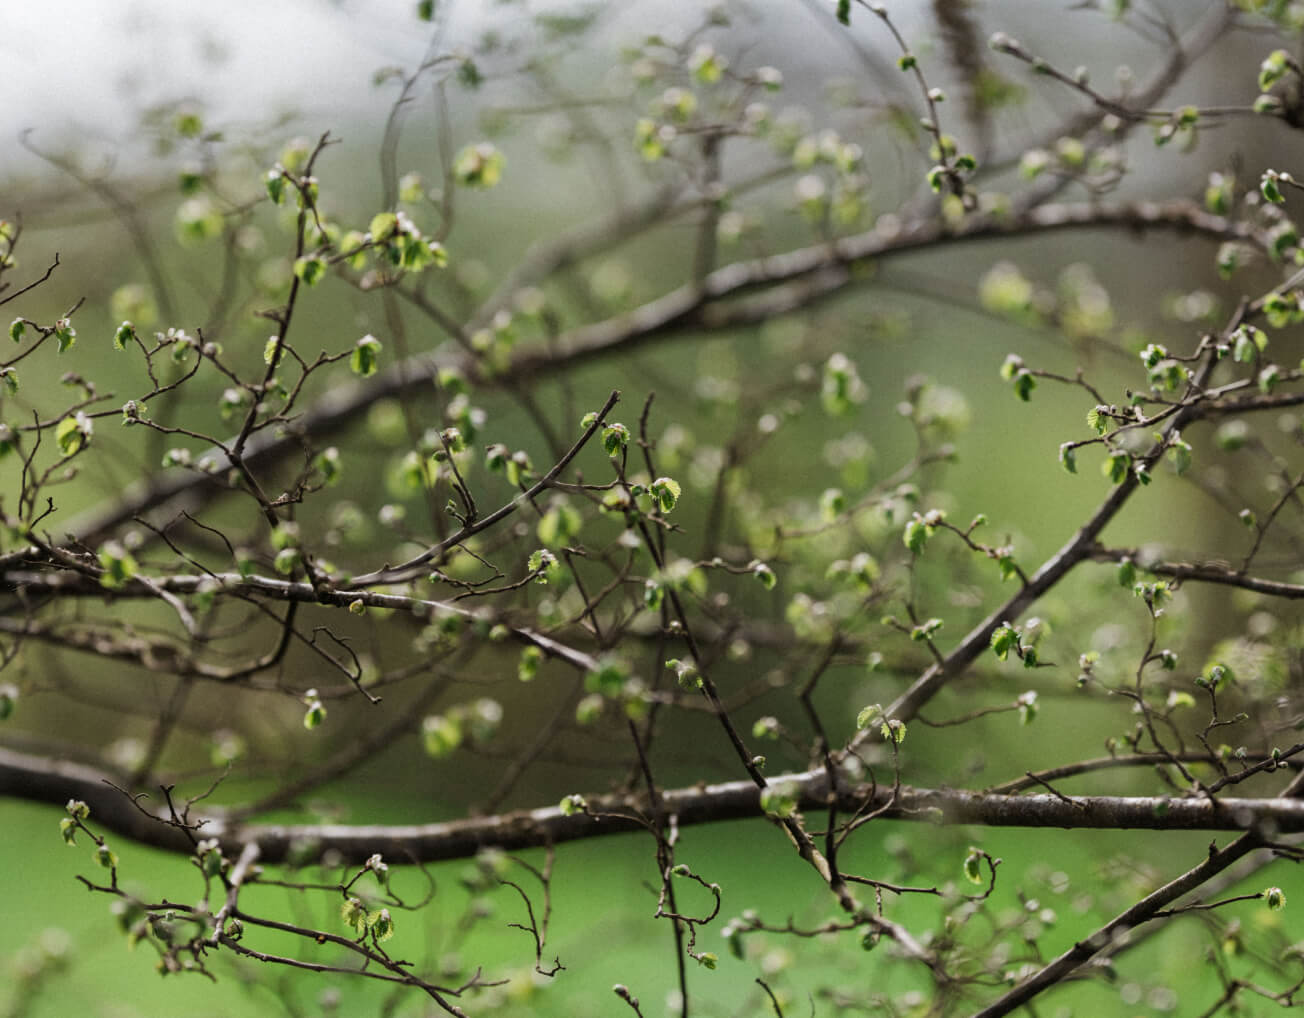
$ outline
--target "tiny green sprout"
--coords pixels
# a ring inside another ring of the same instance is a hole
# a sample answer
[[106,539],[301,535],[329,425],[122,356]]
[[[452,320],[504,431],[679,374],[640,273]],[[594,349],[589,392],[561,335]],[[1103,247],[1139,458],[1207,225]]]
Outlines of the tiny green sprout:
[[588,692],[598,694],[611,698],[619,696],[631,674],[629,666],[623,659],[608,655],[596,661],[597,666],[586,673],[585,680],[585,687]]
[[1196,706],[1196,702],[1194,697],[1189,692],[1176,690],[1171,690],[1167,699],[1166,705],[1170,710],[1182,708],[1192,708]]
[[895,718],[883,720],[879,728],[880,734],[884,740],[898,746],[904,741],[907,729],[905,723]]
[[312,255],[298,258],[294,264],[294,273],[304,284],[310,287],[315,286],[325,275],[327,268],[326,260],[318,256]]
[[1039,708],[1037,691],[1030,690],[1023,693],[1017,698],[1018,710],[1021,724],[1026,726],[1031,724],[1036,718]]
[[1119,563],[1116,572],[1116,578],[1119,586],[1130,589],[1136,584],[1136,569],[1135,565],[1130,558],[1124,558]]
[[315,689],[310,689],[304,694],[303,701],[306,709],[303,719],[304,728],[310,731],[320,727],[326,717],[326,711]]
[[1076,450],[1072,442],[1065,442],[1059,446],[1059,462],[1066,472],[1073,474],[1077,473]]
[[326,483],[332,485],[339,481],[341,474],[341,457],[338,447],[330,446],[313,458],[313,466],[321,473]]
[[123,321],[115,331],[113,338],[113,345],[116,350],[124,350],[128,343],[136,340],[137,336],[135,328],[132,322],[128,321]]
[[1178,661],[1178,655],[1170,649],[1163,649],[1160,653],[1159,658],[1161,666],[1164,670],[1172,671],[1176,669]]
[[820,495],[819,504],[821,518],[826,522],[830,522],[846,511],[847,501],[844,492],[838,488],[828,488]]
[[355,897],[349,897],[341,904],[340,915],[345,924],[360,934],[366,932],[368,915],[365,907],[360,899]]
[[602,436],[603,447],[608,456],[615,457],[624,451],[628,443],[630,436],[629,428],[621,423],[614,423],[603,429]]
[[671,477],[660,477],[653,481],[650,487],[651,493],[654,497],[661,512],[667,514],[673,511],[678,503],[682,490],[680,484]]
[[667,668],[675,672],[677,683],[682,688],[690,690],[702,689],[703,681],[694,662],[677,659],[668,659],[665,663]]
[[1258,375],[1257,380],[1258,387],[1263,394],[1270,394],[1281,379],[1281,368],[1275,364],[1270,364],[1261,370]]
[[1260,185],[1260,193],[1266,201],[1275,204],[1284,203],[1285,199],[1278,182],[1282,179],[1276,170],[1269,169],[1262,174]]
[[1189,469],[1192,461],[1192,447],[1179,436],[1175,431],[1170,438],[1169,445],[1169,454],[1177,474],[1182,475]]
[[377,942],[385,942],[393,936],[394,930],[394,923],[388,908],[381,908],[379,911],[369,916],[367,922],[372,934]]
[[54,334],[58,344],[58,351],[61,355],[74,345],[77,333],[69,318],[60,318],[55,323]]
[[767,564],[758,560],[753,560],[748,567],[753,575],[766,590],[773,590],[777,583],[777,576],[771,567]]
[[1127,477],[1131,467],[1131,455],[1125,451],[1119,450],[1110,454],[1102,464],[1102,473],[1114,484],[1122,483]]
[[575,713],[576,722],[583,726],[591,725],[598,720],[601,716],[606,704],[606,699],[600,693],[592,693],[585,696],[577,703]]
[[985,854],[976,847],[970,847],[963,863],[963,871],[966,879],[973,884],[982,884],[981,864]]
[[704,952],[697,956],[697,962],[707,969],[712,970],[716,969],[718,964],[718,956],[712,952]]
[[19,696],[18,688],[9,682],[0,686],[0,721],[6,720],[12,716]]
[[1257,526],[1257,517],[1253,510],[1248,508],[1244,508],[1238,512],[1238,520],[1248,529],[1254,530]]
[[93,859],[95,863],[103,868],[112,870],[117,867],[119,861],[117,855],[111,851],[107,843],[102,843],[97,846],[93,853]]
[[1299,244],[1297,228],[1290,220],[1283,219],[1268,230],[1267,237],[1269,252],[1276,260],[1280,260]]
[[454,159],[452,170],[455,179],[465,186],[485,190],[494,187],[501,178],[505,161],[501,152],[490,142],[481,142],[463,148]]
[[84,412],[78,411],[73,415],[65,417],[56,425],[55,439],[62,455],[66,457],[71,456],[80,451],[89,443],[93,434],[93,422]]
[[264,178],[264,186],[269,198],[275,205],[283,204],[285,188],[285,179],[284,170],[278,166],[267,171]]
[[1289,53],[1283,49],[1277,49],[1264,58],[1260,65],[1258,79],[1258,85],[1260,92],[1267,92],[1270,87],[1285,76],[1291,62]]
[[22,341],[25,335],[26,329],[26,322],[21,318],[15,318],[11,323],[9,327],[9,334],[10,338],[14,343],[18,343]]
[[435,0],[419,0],[416,6],[417,17],[422,21],[428,22],[433,21],[435,10]]
[[354,599],[348,606],[349,612],[356,615],[364,615],[366,612],[366,605],[364,601],[360,599]]
[[350,366],[353,373],[361,377],[368,377],[376,373],[378,366],[378,357],[383,345],[373,336],[368,334],[357,341],[351,355]]
[[906,53],[897,59],[897,65],[900,70],[905,71],[914,70],[917,66],[917,59],[913,53]]
[[59,828],[61,836],[65,844],[72,846],[76,845],[75,838],[77,829],[76,822],[72,819],[66,817],[60,820]]
[[1280,887],[1273,887],[1266,888],[1262,893],[1268,908],[1273,911],[1281,911],[1286,905],[1286,896]]
[[591,411],[584,415],[580,423],[581,430],[586,430],[595,424],[598,419],[598,413]]
[[1274,95],[1265,93],[1257,96],[1252,105],[1253,112],[1260,115],[1278,115],[1284,110],[1284,103],[1280,98]]
[[883,712],[881,704],[872,704],[861,709],[858,713],[856,719],[856,726],[858,730],[863,730],[880,722],[883,718]]
[[1009,623],[1005,621],[994,630],[990,639],[990,646],[998,660],[1006,660],[1011,650],[1017,650],[1019,643],[1019,631]]
[[1021,157],[1019,169],[1021,176],[1025,179],[1031,180],[1041,175],[1051,164],[1052,160],[1049,152],[1043,149],[1035,148],[1024,152]]
[[797,812],[799,794],[799,790],[795,783],[788,782],[783,784],[769,785],[762,789],[760,795],[760,805],[765,814],[774,819],[789,819]]
[[1153,369],[1162,361],[1168,358],[1168,351],[1163,345],[1152,343],[1146,346],[1139,354],[1140,358],[1147,369]]
[[459,747],[463,741],[464,731],[460,720],[451,713],[447,715],[430,715],[423,718],[421,729],[423,748],[427,755],[435,759],[440,759],[447,756]]
[[850,20],[851,0],[837,0],[836,13],[836,18],[843,26],[850,26]]
[[1261,330],[1251,325],[1242,325],[1235,330],[1229,338],[1232,340],[1233,357],[1237,362],[1248,363],[1254,361],[1258,354],[1264,351],[1268,343],[1268,336]]
[[777,718],[770,716],[763,716],[754,722],[751,730],[753,738],[760,739],[777,740],[780,733],[780,724]]
[[1235,191],[1235,179],[1232,175],[1219,172],[1214,172],[1210,174],[1204,196],[1205,209],[1216,215],[1226,215],[1231,209]]
[[524,682],[532,681],[537,675],[544,656],[542,651],[538,646],[530,645],[523,649],[518,661],[518,667],[517,672],[519,681]]
[[372,217],[369,223],[367,232],[374,243],[382,243],[390,239],[399,230],[399,221],[397,215],[392,212],[381,212]]
[[121,589],[140,569],[134,557],[118,541],[109,541],[100,547],[97,554],[99,563],[103,571],[100,577],[100,585],[111,590]]
[[85,802],[80,800],[70,799],[65,805],[65,812],[72,818],[83,822],[90,818],[90,808]]
[[565,816],[572,816],[586,811],[588,807],[587,801],[583,795],[577,794],[570,794],[563,797],[559,805],[560,812]]
[[527,558],[527,570],[534,576],[535,582],[544,585],[559,577],[561,569],[558,559],[552,552],[545,549],[538,549]]
[[915,626],[911,629],[910,637],[913,641],[920,642],[928,641],[943,627],[944,623],[942,619],[934,617],[929,619],[925,622]]

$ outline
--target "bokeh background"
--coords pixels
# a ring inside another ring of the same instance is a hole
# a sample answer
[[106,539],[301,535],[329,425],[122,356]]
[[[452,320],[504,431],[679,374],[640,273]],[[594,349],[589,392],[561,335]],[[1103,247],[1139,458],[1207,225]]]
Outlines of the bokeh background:
[[[408,0],[100,4],[56,1],[7,9],[0,49],[10,97],[0,110],[0,217],[22,216],[24,268],[42,266],[58,251],[61,268],[21,312],[44,321],[80,299],[81,371],[111,387],[130,388],[130,370],[109,345],[123,283],[143,280],[170,295],[158,326],[223,322],[226,344],[262,343],[248,302],[227,308],[215,300],[215,247],[177,240],[178,174],[209,159],[247,192],[291,138],[337,137],[319,164],[324,206],[343,221],[365,223],[385,200],[377,158],[396,88],[384,69],[417,67],[431,40]],[[695,437],[730,433],[760,411],[747,394],[787,379],[806,351],[847,350],[871,392],[851,421],[804,417],[785,429],[748,473],[747,484],[809,506],[830,483],[871,483],[910,456],[915,435],[896,410],[910,378],[925,374],[968,423],[936,492],[959,520],[984,512],[1030,564],[1042,560],[1070,534],[1106,490],[1093,469],[1070,478],[1054,462],[1059,442],[1081,436],[1085,401],[1059,393],[1025,406],[997,374],[1007,352],[1068,375],[1081,365],[1110,393],[1139,384],[1134,351],[1150,341],[1181,349],[1239,298],[1271,283],[1270,266],[1221,282],[1208,241],[1083,231],[924,252],[876,266],[861,285],[816,311],[726,336],[682,335],[588,367],[535,393],[548,410],[595,407],[612,387],[624,390],[628,417],[654,387],[660,430],[673,422]],[[628,138],[639,105],[625,52],[655,33],[676,40],[701,26],[703,8],[668,2],[561,8],[513,2],[441,5],[441,48],[475,54],[485,68],[522,66],[536,53],[557,90],[544,96],[530,74],[492,72],[478,89],[450,89],[449,130],[459,145],[490,136],[507,157],[501,185],[459,198],[459,227],[449,239],[461,298],[487,293],[528,247],[652,189],[662,168],[641,163]],[[105,901],[81,889],[56,834],[59,809],[0,802],[0,971],[0,1006],[14,1015],[156,1015],[420,1013],[415,1005],[342,980],[293,980],[245,966],[219,980],[161,978],[112,931]],[[631,837],[566,847],[558,856],[550,949],[569,967],[551,988],[536,987],[524,934],[507,928],[511,906],[463,936],[461,918],[480,905],[459,882],[465,865],[432,866],[437,901],[424,920],[427,951],[471,956],[510,977],[500,1014],[608,1014],[613,982],[627,983],[658,1016],[674,997],[668,927],[653,922],[649,846]],[[780,105],[865,143],[870,222],[918,197],[925,161],[916,140],[883,125],[919,104],[894,69],[890,39],[867,17],[843,32],[826,4],[751,0],[708,35],[737,64],[779,66],[786,78]],[[856,845],[851,862],[899,879],[934,879],[932,864],[980,843],[1067,920],[1046,942],[1064,948],[1082,922],[1106,917],[1138,887],[1201,853],[1203,835],[978,831],[883,823]],[[1075,697],[1070,674],[1041,688],[1047,724],[1017,732],[998,722],[970,725],[958,757],[954,738],[912,731],[920,781],[991,784],[1045,761],[1097,755],[1116,708]],[[69,757],[138,753],[153,706],[171,695],[167,681],[124,674],[79,675],[75,661],[50,653],[29,661],[97,694],[95,707],[37,695],[0,736],[13,747],[62,744]],[[492,786],[502,760],[469,754],[433,765],[414,744],[332,786],[320,814],[371,822],[411,822],[460,815]],[[1101,83],[1144,78],[1163,59],[1163,44],[1085,4],[990,2],[969,5],[981,36],[1002,28],[1061,67],[1084,66]],[[1280,126],[1231,117],[1202,132],[1194,152],[1157,147],[1143,129],[1121,147],[1129,172],[1110,198],[1200,196],[1212,170],[1288,167],[1300,144]],[[711,1014],[759,1014],[758,972],[790,990],[801,1014],[808,991],[872,979],[885,995],[902,995],[918,985],[906,967],[809,943],[776,943],[757,957],[692,977]],[[698,871],[710,874],[768,915],[815,923],[830,912],[826,896],[758,823],[691,831],[684,849]],[[646,301],[680,282],[693,227],[673,220],[574,268],[572,309]],[[1201,932],[1193,920],[1172,939],[1137,950],[1119,979],[1075,991],[1081,1014],[1183,1013]],[[1001,318],[982,308],[981,282],[1008,260],[1048,294],[1089,281],[1110,295],[1109,341]],[[1014,155],[1083,101],[985,50],[980,58],[1012,100],[955,132]],[[1217,506],[1163,478],[1109,530],[1111,543],[1163,540],[1179,548],[1220,548],[1241,536]],[[196,692],[171,766],[183,770],[215,728],[246,728],[254,743],[303,736],[294,704],[261,702],[237,709],[217,691]],[[1250,102],[1262,41],[1240,34],[1220,41],[1170,97],[1172,103]],[[295,329],[340,343],[385,326],[373,303],[343,287],[324,287],[304,303]],[[1196,662],[1260,608],[1221,593],[1184,592],[1175,623]],[[1113,577],[1085,570],[1036,609],[1056,631],[1096,634],[1123,623],[1098,595]],[[750,243],[765,251],[812,242],[786,175],[739,202],[763,227]],[[935,84],[962,96],[965,79],[940,38],[933,4],[902,4],[892,13]],[[146,469],[140,452],[127,448],[65,489],[60,516],[88,510]],[[669,785],[727,772],[704,732],[686,724],[661,775]],[[398,168],[437,176],[438,135],[425,98],[408,111]],[[508,806],[554,801],[559,784],[603,780],[566,761],[543,762],[512,792]],[[485,688],[512,700],[504,738],[524,739],[531,710],[546,705],[550,690],[486,676]],[[848,670],[829,686],[827,706],[846,715],[901,686]],[[187,862],[125,845],[133,866],[159,884],[184,879]],[[827,449],[854,434],[873,448],[860,477],[839,475]],[[497,428],[529,435],[527,417],[504,395],[484,397]],[[964,574],[953,578],[953,608],[974,613],[993,585]],[[270,211],[254,223],[272,273],[288,238]],[[192,110],[220,139],[199,147],[175,136],[176,114]],[[52,365],[25,373],[23,399],[36,404],[60,390]],[[19,977],[42,951],[65,958],[28,996]],[[381,442],[362,434],[377,452],[375,473],[357,478],[356,501],[386,485]],[[1227,487],[1251,489],[1255,469],[1214,459]],[[1205,10],[1189,0],[1156,7],[1184,27]],[[546,18],[563,10],[592,22],[584,33],[564,34]],[[436,349],[444,340],[412,315],[413,348]],[[710,457],[683,467],[697,491],[713,483]],[[557,97],[616,96],[571,117]],[[975,707],[972,688],[942,698],[939,715]],[[222,791],[235,799],[267,780],[246,772]],[[1003,909],[1025,909],[1010,880],[997,895]],[[152,280],[140,245],[152,246],[165,278]],[[928,908],[907,899],[895,915],[906,924]],[[1015,164],[989,186],[1019,187]],[[684,529],[703,522],[686,503]],[[418,894],[421,875],[399,875]],[[748,175],[745,158],[725,172]]]

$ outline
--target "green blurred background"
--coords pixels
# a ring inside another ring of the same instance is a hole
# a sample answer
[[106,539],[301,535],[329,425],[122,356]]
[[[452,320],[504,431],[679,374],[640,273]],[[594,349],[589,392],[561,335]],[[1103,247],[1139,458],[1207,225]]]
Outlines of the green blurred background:
[[[620,387],[627,421],[655,387],[654,433],[675,422],[705,443],[752,425],[748,393],[788,381],[796,364],[845,349],[870,387],[869,402],[841,422],[808,412],[783,429],[745,473],[746,485],[808,507],[837,477],[820,448],[846,434],[864,435],[873,451],[862,485],[889,474],[913,452],[914,434],[896,410],[908,379],[921,374],[967,400],[969,427],[956,438],[959,457],[925,484],[959,522],[983,512],[1029,565],[1052,553],[1106,491],[1093,466],[1072,478],[1054,464],[1059,442],[1080,436],[1088,400],[1067,389],[1021,405],[997,375],[1007,352],[1068,375],[1081,364],[1109,394],[1138,383],[1132,351],[1153,340],[1179,348],[1255,281],[1219,282],[1208,243],[1075,232],[892,259],[850,294],[795,319],[725,336],[683,335],[536,386],[534,396],[561,429]],[[22,269],[38,270],[58,251],[62,268],[21,306],[27,318],[53,319],[82,297],[78,370],[118,393],[138,389],[137,364],[109,351],[115,292],[149,273],[113,201],[121,196],[159,254],[177,325],[221,321],[227,347],[258,351],[267,329],[248,314],[272,293],[231,308],[213,302],[218,246],[176,241],[177,177],[195,158],[220,160],[223,181],[256,181],[291,136],[342,138],[319,162],[324,207],[343,222],[364,224],[384,201],[375,159],[395,88],[371,77],[384,66],[415,67],[430,38],[407,1],[226,4],[221,14],[138,0],[107,13],[64,2],[24,8],[8,41],[24,95],[0,120],[6,140],[31,127],[29,143],[78,165],[77,180],[13,142],[0,155],[0,215],[23,214]],[[128,951],[101,896],[88,895],[72,874],[89,870],[88,851],[61,847],[57,808],[0,802],[1,1005],[15,1015],[418,1014],[423,1004],[353,980],[296,978],[251,965],[219,966],[220,981],[156,976],[147,950]],[[650,1016],[666,1013],[675,984],[668,925],[653,921],[655,874],[648,840],[626,835],[558,850],[548,957],[568,966],[547,986],[530,974],[518,900],[500,888],[489,915],[468,923],[466,910],[485,907],[459,883],[469,863],[431,866],[435,904],[402,927],[397,942],[415,957],[472,959],[505,985],[498,1014],[588,1015],[620,1012],[611,984],[626,983]],[[1145,887],[1198,861],[1207,835],[950,829],[881,822],[860,837],[846,862],[889,881],[954,882],[971,843],[1005,859],[991,911],[1000,918],[1052,908],[1041,950],[1061,950]],[[531,242],[552,236],[660,179],[622,147],[618,179],[604,179],[600,152],[552,114],[520,115],[538,99],[528,75],[509,73],[451,95],[451,129],[459,143],[491,134],[508,159],[500,188],[459,198],[450,302],[483,296]],[[952,736],[911,729],[912,780],[983,787],[1037,766],[1101,753],[1102,734],[1129,724],[1113,704],[1076,695],[1069,673],[1039,679],[1043,723],[1024,730],[994,719],[968,726],[960,753]],[[689,973],[700,1014],[762,1014],[759,974],[785,995],[793,1013],[833,1013],[834,1001],[807,995],[846,984],[897,998],[925,984],[883,944],[867,957],[819,940],[759,938],[746,961],[727,956],[715,926],[703,932],[721,967]],[[714,37],[736,60],[782,68],[785,102],[806,106],[814,125],[859,130],[869,118],[835,96],[867,73],[822,9],[753,3]],[[586,35],[552,35],[527,4],[462,5],[447,16],[446,47],[484,48],[488,32],[556,57],[574,94],[620,90],[619,51],[655,32],[681,38],[703,15],[670,2],[621,11],[594,5]],[[37,648],[24,667],[63,676],[101,700],[97,709],[34,695],[2,735],[14,747],[61,742],[70,754],[136,752],[154,708],[173,695],[169,680],[110,669],[84,675],[78,662]],[[754,907],[772,921],[822,922],[833,903],[769,825],[753,821],[685,831],[678,858],[725,888],[724,916]],[[502,762],[468,753],[432,763],[413,741],[332,787],[321,811],[359,822],[418,822],[460,815],[492,786]],[[1216,977],[1191,971],[1211,935],[1190,918],[1125,957],[1117,978],[1062,990],[1043,1014],[1180,1014],[1217,993]],[[1015,261],[1038,287],[1054,291],[1067,267],[1087,265],[1111,295],[1123,354],[993,317],[978,304],[979,281],[1001,260]],[[1128,60],[1144,75],[1158,51],[1106,19],[1078,11],[1067,34],[1060,5],[1005,2],[974,6],[985,30],[1016,30],[1028,47],[1108,79]],[[636,304],[680,283],[692,227],[673,221],[576,268],[568,283],[576,316],[606,299]],[[1203,136],[1194,155],[1154,149],[1144,135],[1125,149],[1133,170],[1122,194],[1196,195],[1208,174],[1238,158],[1254,172],[1278,136],[1235,122]],[[207,733],[224,727],[248,731],[255,746],[288,739],[306,763],[324,751],[304,738],[297,704],[271,695],[234,703],[219,690],[197,689],[187,705],[181,743],[164,760],[176,771],[201,762]],[[1236,530],[1164,476],[1109,529],[1110,543],[1163,540],[1179,547],[1223,547]],[[1134,608],[1099,596],[1114,583],[1109,569],[1087,566],[1038,606],[1067,657],[1110,625],[1137,626]],[[294,332],[330,349],[389,324],[374,298],[329,284],[305,297]],[[103,457],[60,493],[59,519],[73,519],[152,466],[141,449],[106,433],[122,455]],[[1194,666],[1256,606],[1192,590],[1172,613]],[[705,719],[677,727],[659,775],[667,785],[732,775]],[[1075,106],[1072,97],[1001,66],[1029,98],[995,117],[990,128],[1014,147]],[[919,183],[920,154],[902,140],[868,152],[872,216],[894,211]],[[558,694],[546,680],[521,688],[508,656],[474,688],[508,704],[503,740],[510,746]],[[850,726],[857,708],[900,691],[903,678],[839,667],[824,682],[822,705]],[[624,758],[606,772],[549,761],[532,770],[506,803],[527,806],[618,777]],[[749,195],[746,208],[766,217],[765,247],[811,243],[784,182]],[[1228,39],[1176,98],[1203,102],[1258,59],[1252,43]],[[549,454],[511,394],[477,394],[499,436],[510,435],[541,464]],[[944,563],[931,579],[951,584],[952,638],[999,586]],[[439,176],[429,108],[410,112],[397,169]],[[124,872],[147,875],[149,887],[188,886],[188,862],[120,843]],[[938,84],[953,85],[928,9],[903,9],[901,24]],[[384,445],[359,427],[349,440],[375,455],[341,493],[364,503],[388,484]],[[20,408],[61,398],[59,364],[25,370]],[[248,242],[271,263],[288,247],[284,221],[259,211]],[[222,139],[198,148],[173,137],[174,115],[193,108]],[[939,718],[980,707],[984,690],[967,682],[929,707]],[[625,147],[633,102],[595,109],[593,121]],[[927,928],[939,912],[928,897],[893,903],[894,919]],[[710,470],[679,518],[693,555]],[[440,345],[428,321],[403,309],[414,351]],[[1117,777],[1071,790],[1147,790],[1146,775]],[[398,662],[374,626],[355,628],[376,658]],[[264,784],[244,774],[218,793],[233,802]],[[334,708],[323,734],[347,740],[353,718]],[[873,52],[890,52],[872,25],[857,24],[855,37]],[[747,706],[739,723],[788,708],[775,698]],[[190,394],[218,428],[214,386]],[[24,980],[42,953],[64,959],[34,983]],[[1268,933],[1280,917],[1255,908],[1245,924]],[[753,665],[722,669],[722,686],[741,687]],[[300,917],[329,925],[338,906],[332,903]],[[419,896],[424,879],[406,868],[395,878]],[[1274,869],[1270,882],[1303,892],[1297,877]],[[1028,683],[984,675],[1011,697]],[[344,369],[318,377],[314,391],[344,382]],[[142,606],[139,624],[167,618]],[[1213,460],[1236,483],[1238,464]]]

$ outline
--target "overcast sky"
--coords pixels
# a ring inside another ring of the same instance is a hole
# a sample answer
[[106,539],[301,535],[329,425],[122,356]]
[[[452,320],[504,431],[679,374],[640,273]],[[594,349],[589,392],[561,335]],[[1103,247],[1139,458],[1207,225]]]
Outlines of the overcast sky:
[[[139,109],[188,96],[201,101],[213,122],[262,122],[285,108],[342,115],[376,103],[369,79],[378,67],[390,64],[411,66],[423,53],[429,35],[414,17],[412,0],[228,0],[216,4],[191,0],[47,0],[6,3],[0,40],[0,63],[5,69],[7,99],[0,107],[0,139],[7,141],[29,127],[50,140],[71,141],[70,131],[84,132],[88,140],[122,140],[133,128]],[[0,146],[0,167],[15,168],[13,146]]]

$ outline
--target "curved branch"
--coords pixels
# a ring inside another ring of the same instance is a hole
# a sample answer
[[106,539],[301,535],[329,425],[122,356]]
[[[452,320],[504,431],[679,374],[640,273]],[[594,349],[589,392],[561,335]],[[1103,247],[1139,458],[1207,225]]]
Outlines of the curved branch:
[[[756,260],[733,263],[709,274],[701,285],[688,284],[627,313],[567,332],[548,350],[526,350],[516,355],[504,371],[485,378],[470,365],[469,376],[482,385],[512,386],[560,373],[579,364],[693,330],[737,323],[725,301],[759,291],[780,291],[777,310],[790,311],[803,306],[803,299],[819,299],[850,284],[848,266],[965,241],[1026,236],[1067,229],[1111,228],[1138,231],[1158,229],[1194,234],[1216,241],[1239,240],[1259,244],[1257,233],[1250,226],[1204,212],[1190,202],[1071,203],[1042,206],[1017,219],[977,216],[954,230],[933,219],[922,220],[896,230],[876,229],[836,241]],[[241,459],[249,469],[260,469],[299,448],[305,437],[320,440],[341,431],[378,400],[400,394],[408,388],[427,384],[444,362],[426,353],[384,370],[369,381],[330,390],[304,412],[287,434],[276,436],[270,428],[249,437]],[[220,489],[209,477],[177,472],[131,485],[116,502],[70,521],[67,530],[92,547],[137,516],[161,509],[169,517]],[[777,308],[762,301],[758,309],[773,314]],[[219,454],[217,474],[229,466]],[[788,285],[818,280],[805,288]]]

